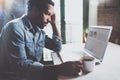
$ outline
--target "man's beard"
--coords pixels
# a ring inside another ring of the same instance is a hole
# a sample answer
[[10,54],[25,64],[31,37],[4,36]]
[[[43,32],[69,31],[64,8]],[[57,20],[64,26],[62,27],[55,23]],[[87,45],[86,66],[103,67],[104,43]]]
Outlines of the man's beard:
[[38,27],[42,29],[44,29],[45,26],[42,24],[37,24]]

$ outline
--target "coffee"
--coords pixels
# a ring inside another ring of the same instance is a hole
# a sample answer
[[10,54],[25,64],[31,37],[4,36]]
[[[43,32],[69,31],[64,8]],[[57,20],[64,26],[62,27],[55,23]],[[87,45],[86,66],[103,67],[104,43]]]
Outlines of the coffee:
[[92,57],[88,56],[84,56],[83,59],[83,61],[93,61],[95,59]]

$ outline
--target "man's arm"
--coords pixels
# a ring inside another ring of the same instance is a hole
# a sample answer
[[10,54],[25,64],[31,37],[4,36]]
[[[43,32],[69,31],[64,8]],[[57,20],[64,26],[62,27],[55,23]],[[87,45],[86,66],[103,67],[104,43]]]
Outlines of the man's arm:
[[62,48],[62,41],[60,33],[56,23],[56,15],[55,14],[51,16],[51,22],[50,22],[52,27],[53,33],[52,39],[46,36],[45,41],[45,47],[52,50],[56,52],[60,52],[60,51]]
[[56,36],[61,37],[61,36],[56,23],[56,15],[54,13],[51,17],[51,23],[50,21],[53,31],[53,32]]
[[58,75],[69,76],[76,76],[80,75],[78,73],[81,71],[82,67],[82,63],[79,61],[68,61],[70,62],[66,62],[58,65],[52,65],[48,66],[48,65],[43,67],[43,78],[46,80],[50,80],[48,79],[53,78]]

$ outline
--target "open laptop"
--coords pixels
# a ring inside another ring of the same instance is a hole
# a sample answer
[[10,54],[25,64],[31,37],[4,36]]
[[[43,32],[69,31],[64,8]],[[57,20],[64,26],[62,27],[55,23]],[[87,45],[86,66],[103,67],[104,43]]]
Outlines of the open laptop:
[[[61,63],[67,61],[73,60],[73,58],[76,58],[76,60],[82,58],[80,57],[87,56],[85,55],[91,56],[95,58],[96,64],[101,63],[103,61],[103,57],[104,57],[108,42],[109,42],[109,40],[112,30],[112,26],[90,26],[88,30],[88,33],[86,41],[84,47],[82,51],[78,50],[77,52],[73,51],[71,51],[72,48],[68,50],[63,49],[65,50],[64,51],[58,54],[56,53],[52,53],[53,62],[56,64],[59,64],[61,62]],[[72,45],[71,47],[73,47]],[[79,47],[78,45],[77,47]],[[59,63],[57,63],[58,61]],[[58,57],[60,58],[57,58]]]

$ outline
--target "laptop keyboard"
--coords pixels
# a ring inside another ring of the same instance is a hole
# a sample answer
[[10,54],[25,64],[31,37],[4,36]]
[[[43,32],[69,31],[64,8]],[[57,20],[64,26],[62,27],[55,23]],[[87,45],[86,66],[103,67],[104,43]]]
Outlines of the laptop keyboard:
[[61,64],[62,62],[60,58],[59,57],[56,52],[52,52],[51,54],[53,61],[53,62],[56,66],[56,64]]
[[[54,64],[60,64],[67,61],[73,61],[82,59],[83,56],[88,55],[84,52],[75,52],[69,53],[69,55],[62,54],[59,56],[56,52],[52,52],[51,54],[53,61]],[[74,53],[75,53],[75,54],[74,55]],[[71,55],[72,55],[72,56],[71,57]],[[62,58],[61,59],[61,57],[62,57]]]

